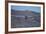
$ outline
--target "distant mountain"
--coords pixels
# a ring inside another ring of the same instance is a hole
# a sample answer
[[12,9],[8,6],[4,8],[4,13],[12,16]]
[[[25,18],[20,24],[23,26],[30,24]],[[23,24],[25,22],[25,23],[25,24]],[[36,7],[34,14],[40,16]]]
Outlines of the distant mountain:
[[11,15],[14,15],[15,14],[15,10],[11,9]]
[[12,9],[11,10],[11,15],[25,15],[26,14],[30,15],[31,13],[36,15],[40,15],[41,14],[33,11],[29,11],[25,10],[25,11],[16,10],[16,11]]

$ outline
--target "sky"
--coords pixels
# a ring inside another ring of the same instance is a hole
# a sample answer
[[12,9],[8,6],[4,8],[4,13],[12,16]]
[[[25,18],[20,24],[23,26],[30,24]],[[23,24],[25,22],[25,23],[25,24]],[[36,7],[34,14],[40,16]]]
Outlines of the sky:
[[27,10],[37,12],[39,13],[41,10],[41,8],[40,7],[32,6],[13,6],[12,4],[11,9],[16,10]]

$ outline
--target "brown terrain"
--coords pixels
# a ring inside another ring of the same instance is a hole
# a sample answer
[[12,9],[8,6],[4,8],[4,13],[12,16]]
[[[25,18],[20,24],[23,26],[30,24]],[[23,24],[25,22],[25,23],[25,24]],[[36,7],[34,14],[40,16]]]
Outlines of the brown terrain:
[[19,28],[32,27],[39,27],[40,25],[40,15],[38,13],[38,15],[35,13],[31,11],[26,11],[28,10],[24,11],[13,11],[12,9],[11,16],[11,27],[14,28]]

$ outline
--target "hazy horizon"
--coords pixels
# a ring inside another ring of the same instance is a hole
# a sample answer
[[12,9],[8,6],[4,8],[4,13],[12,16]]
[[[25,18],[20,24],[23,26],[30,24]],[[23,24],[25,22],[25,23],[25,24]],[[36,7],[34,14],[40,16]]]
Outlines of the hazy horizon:
[[24,10],[32,11],[40,13],[41,9],[40,7],[32,6],[13,6],[12,4],[11,9],[16,10],[21,10],[26,11]]

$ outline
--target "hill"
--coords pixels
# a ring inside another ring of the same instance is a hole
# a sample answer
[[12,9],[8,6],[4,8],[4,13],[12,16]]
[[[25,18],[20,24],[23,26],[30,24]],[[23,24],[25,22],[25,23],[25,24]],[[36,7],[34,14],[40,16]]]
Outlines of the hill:
[[11,10],[11,27],[13,28],[17,27],[15,28],[26,27],[40,27],[40,13],[34,12],[35,11],[30,11],[24,10],[26,11],[15,10],[17,11]]

